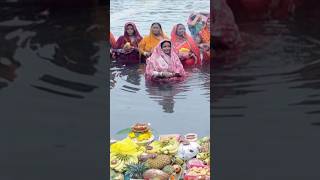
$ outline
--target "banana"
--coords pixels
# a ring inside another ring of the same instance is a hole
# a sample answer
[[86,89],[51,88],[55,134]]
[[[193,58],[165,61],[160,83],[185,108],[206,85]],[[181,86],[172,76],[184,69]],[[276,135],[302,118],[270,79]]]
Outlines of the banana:
[[148,146],[151,146],[153,148],[150,150],[146,150],[147,153],[158,153],[160,151],[161,147],[159,142],[155,141],[153,142]]
[[169,149],[169,154],[175,155],[178,151],[178,148],[170,150]]
[[138,158],[135,156],[131,156],[126,162],[126,164],[138,163]]
[[112,164],[111,162],[110,167],[111,168],[115,170],[117,166],[118,167],[120,165],[121,161],[119,160],[118,159],[116,164]]
[[117,163],[113,164],[112,162],[111,164],[112,160],[110,163],[110,168],[113,169],[118,165],[119,165],[119,164],[118,160]]
[[120,161],[119,164],[113,169],[119,172],[123,172],[125,165],[124,161]]
[[179,144],[175,141],[169,142],[172,143],[162,148],[161,151],[162,152],[166,154],[176,154],[178,150],[179,146]]

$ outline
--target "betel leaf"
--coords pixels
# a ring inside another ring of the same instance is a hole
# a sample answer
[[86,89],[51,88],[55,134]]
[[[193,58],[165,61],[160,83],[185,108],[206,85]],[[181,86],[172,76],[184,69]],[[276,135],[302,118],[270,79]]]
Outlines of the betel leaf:
[[116,133],[116,135],[120,135],[127,134],[131,132],[131,128],[128,128],[121,130]]

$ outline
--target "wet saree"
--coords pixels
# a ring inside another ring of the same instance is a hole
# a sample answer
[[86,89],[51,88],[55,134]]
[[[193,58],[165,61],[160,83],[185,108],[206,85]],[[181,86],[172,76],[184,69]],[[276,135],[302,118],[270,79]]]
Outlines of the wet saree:
[[[117,41],[115,47],[117,63],[118,62],[122,64],[136,64],[140,62],[140,58],[138,49],[138,45],[142,38],[134,23],[130,22],[129,22],[125,24],[124,31],[124,35],[119,37]],[[127,30],[129,25],[130,25],[133,27],[134,31],[134,35],[131,37],[128,35]],[[129,46],[133,49],[130,52],[126,53],[122,50],[125,46]]]
[[[176,51],[171,50],[171,52],[170,56],[164,53],[161,47],[161,41],[153,51],[151,56],[146,60],[146,67],[145,74],[147,79],[150,80],[157,80],[157,78],[154,78],[154,75],[160,73],[160,72],[164,72],[179,73],[183,78],[185,75],[186,74],[178,56],[175,52]],[[166,78],[164,79],[176,80],[181,78],[176,77],[172,77],[170,78]],[[161,81],[160,78],[159,81]]]
[[[207,23],[206,24],[203,29],[199,32],[199,36],[200,36],[202,42],[200,42],[209,46],[209,49],[202,48],[201,50],[201,54],[202,58],[201,58],[203,63],[208,63],[206,62],[210,61],[210,33],[209,29],[210,30]],[[209,18],[208,21],[210,20]]]
[[183,36],[183,38],[178,37],[177,33],[177,25],[175,25],[171,33],[171,40],[174,49],[177,54],[189,51],[189,52],[194,54],[196,56],[194,57],[190,57],[186,59],[181,61],[184,66],[200,65],[201,64],[200,57],[200,51],[197,45],[191,36],[189,35],[185,32]]
[[111,48],[115,48],[116,42],[116,40],[113,34],[110,32],[109,36],[110,40],[109,40],[111,47]]

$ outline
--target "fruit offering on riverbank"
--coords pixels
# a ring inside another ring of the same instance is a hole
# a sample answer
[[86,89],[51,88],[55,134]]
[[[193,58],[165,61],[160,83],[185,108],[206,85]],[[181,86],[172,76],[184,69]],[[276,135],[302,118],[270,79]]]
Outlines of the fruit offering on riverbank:
[[147,143],[152,141],[154,138],[152,131],[149,125],[150,124],[144,123],[137,123],[131,127],[131,130],[129,134],[128,133],[128,137],[132,139],[132,140],[138,144],[143,145]]
[[155,139],[149,124],[145,123],[137,123],[131,127],[131,130],[127,131],[128,135],[126,138],[119,141],[115,140],[114,139],[110,147],[110,170],[113,174],[109,178],[113,180],[136,179],[144,179],[175,180],[190,178],[198,178],[210,179],[210,141],[209,137],[199,138],[197,134],[193,133],[189,133],[185,135],[172,134],[166,135],[160,135],[158,140]]

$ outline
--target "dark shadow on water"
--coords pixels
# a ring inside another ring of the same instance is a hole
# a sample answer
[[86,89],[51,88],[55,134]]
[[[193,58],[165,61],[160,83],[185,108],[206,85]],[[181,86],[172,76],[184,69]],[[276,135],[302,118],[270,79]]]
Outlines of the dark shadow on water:
[[[105,12],[102,7],[97,12],[96,9],[72,9],[72,11],[55,8],[48,9],[49,14],[45,16],[40,13],[45,9],[37,7],[22,9],[24,8],[9,7],[7,8],[1,8],[2,16],[0,19],[1,37],[0,41],[9,48],[0,48],[0,77],[12,82],[17,78],[16,70],[20,68],[24,68],[26,62],[17,59],[16,56],[22,56],[22,51],[31,57],[36,55],[38,61],[49,61],[52,65],[75,73],[93,76],[97,73],[96,65],[99,57],[97,54],[100,49],[98,45],[99,41],[105,39],[101,32],[105,30],[103,25],[96,19],[98,15]],[[55,77],[54,73],[41,75],[38,76],[42,76],[39,80],[56,86],[60,86],[68,89],[87,93],[92,92],[97,86],[71,80],[66,77],[62,78]],[[33,86],[51,93],[59,93],[60,90],[51,89],[51,87],[42,87],[42,85],[33,85]],[[77,14],[78,18],[83,20],[80,25],[78,21],[74,21],[74,14]],[[69,94],[64,91],[59,94]],[[6,65],[1,62],[6,60]],[[16,12],[20,16],[15,16]],[[82,95],[74,97],[84,97]]]
[[[0,102],[1,112],[1,141],[3,145],[0,151],[1,167],[0,179],[100,179],[105,176],[106,169],[104,157],[106,149],[107,124],[106,79],[106,36],[106,7],[82,8],[48,8],[25,6],[5,7],[0,5],[0,88],[1,98]],[[79,169],[87,169],[80,173]]]

